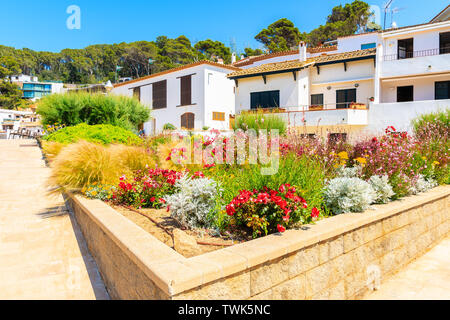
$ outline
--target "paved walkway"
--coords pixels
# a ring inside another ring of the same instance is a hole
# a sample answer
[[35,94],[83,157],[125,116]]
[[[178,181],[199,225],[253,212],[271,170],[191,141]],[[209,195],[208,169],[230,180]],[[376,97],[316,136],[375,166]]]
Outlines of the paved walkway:
[[450,235],[439,244],[417,260],[405,267],[404,269],[381,285],[381,289],[366,296],[366,300],[450,300]]
[[57,300],[70,299],[109,299],[95,263],[87,249],[81,233],[75,221],[66,209],[61,195],[48,196],[45,184],[51,170],[45,166],[41,153],[34,140],[0,140],[0,299],[7,299],[11,300],[22,299],[38,300],[43,299]]

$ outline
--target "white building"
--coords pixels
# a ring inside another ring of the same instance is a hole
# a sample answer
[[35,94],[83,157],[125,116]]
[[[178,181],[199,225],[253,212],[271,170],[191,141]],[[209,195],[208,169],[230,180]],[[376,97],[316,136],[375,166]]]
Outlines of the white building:
[[336,39],[336,48],[315,56],[303,48],[295,51],[257,57],[233,64],[246,69],[230,73],[229,78],[236,81],[236,113],[257,108],[279,108],[283,109],[279,116],[284,117],[290,126],[302,127],[309,133],[324,131],[332,133],[345,132],[350,133],[379,132],[391,124],[400,130],[409,130],[411,120],[422,114],[450,108],[450,5],[429,23],[419,25],[353,35]]
[[62,93],[65,91],[63,82],[39,81],[38,78],[39,77],[20,74],[21,75],[14,75],[10,77],[11,81],[19,86],[23,93],[23,98],[28,99],[35,101],[43,97],[51,94]]
[[183,128],[191,130],[201,130],[205,127],[221,130],[230,130],[230,116],[234,114],[234,81],[227,79],[227,74],[240,69],[235,67],[207,61],[201,61],[123,83],[116,84],[112,90],[112,94],[137,97],[142,103],[152,109],[151,120],[144,125],[145,133],[149,134],[162,131],[165,124],[171,124],[177,128]]
[[374,95],[374,81],[376,54],[376,49],[370,49],[316,56],[311,58],[307,58],[306,48],[302,43],[299,49],[300,59],[262,65],[234,72],[227,76],[236,82],[236,113],[252,109],[267,108],[281,108],[282,112],[280,116],[284,117],[290,126],[305,128],[311,134],[320,126],[328,128],[332,126],[341,131],[367,126],[367,107]]

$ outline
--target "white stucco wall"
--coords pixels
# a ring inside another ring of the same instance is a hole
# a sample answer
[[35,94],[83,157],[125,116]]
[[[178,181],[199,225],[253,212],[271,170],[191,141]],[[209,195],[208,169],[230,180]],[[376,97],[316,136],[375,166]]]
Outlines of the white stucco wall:
[[432,76],[433,75],[410,78],[396,79],[386,79],[381,81],[381,103],[390,103],[397,102],[397,87],[404,86],[414,86],[414,101],[435,100],[435,82],[440,81],[450,81],[450,72],[442,75],[438,75]]
[[295,107],[299,105],[299,96],[298,81],[294,81],[294,77],[292,72],[270,75],[267,76],[267,84],[264,83],[262,76],[238,79],[238,86],[236,89],[236,114],[244,110],[249,110],[251,106],[251,93],[254,92],[271,91],[280,90],[280,108]]
[[[235,85],[234,81],[227,78],[225,73],[221,70],[213,67],[210,67],[204,70],[205,76],[205,83],[204,81],[205,91],[204,126],[221,130],[229,130],[230,126],[229,117],[235,114]],[[225,121],[221,121],[213,120],[213,112],[221,112],[225,113]]]
[[[322,66],[320,68],[320,74],[317,73],[317,68],[310,68],[311,80],[311,90],[310,94],[324,94],[324,103],[326,108],[330,109],[335,108],[336,100],[336,91],[346,89],[356,89],[357,93],[357,102],[368,104],[370,98],[374,96],[374,83],[373,81],[375,69],[374,62],[372,59],[350,62],[347,63],[347,71],[345,71],[343,63],[333,64]],[[332,87],[329,91],[328,87]],[[358,84],[357,88],[354,86]]]
[[[384,33],[382,43],[382,51],[383,59],[381,59],[380,72],[381,78],[396,77],[401,76],[425,74],[429,74],[450,71],[450,54],[439,55],[439,43],[440,33],[446,32],[450,32],[450,21],[442,23],[433,24],[420,27],[403,29]],[[404,39],[413,38],[415,58],[397,60],[398,46],[398,40]]]
[[374,133],[381,133],[389,126],[394,126],[399,131],[411,131],[411,121],[421,115],[448,109],[450,108],[450,100],[432,100],[430,101],[421,101],[398,103],[391,103],[371,104],[369,111],[369,125],[365,129],[366,132]]
[[337,52],[339,53],[352,51],[361,50],[361,45],[365,44],[374,43],[378,44],[379,42],[379,34],[377,33],[368,33],[370,34],[352,35],[354,36],[344,37],[338,38],[338,48]]
[[[134,91],[129,89],[131,88],[142,85],[140,94],[142,103],[152,109],[152,120],[144,125],[144,129],[148,135],[152,129],[152,123],[156,124],[156,132],[160,132],[165,124],[170,123],[179,128],[181,127],[181,116],[188,111],[195,114],[195,130],[200,130],[205,126],[217,129],[222,129],[228,125],[218,121],[209,121],[208,115],[211,111],[211,120],[212,114],[211,108],[218,112],[225,112],[228,116],[234,113],[234,95],[233,91],[234,81],[227,79],[226,75],[232,71],[228,69],[211,66],[206,64],[200,65],[165,74],[147,79],[116,87],[112,90],[112,94],[132,96]],[[152,101],[152,83],[157,82],[167,80],[167,108],[153,110]],[[180,107],[181,92],[181,82],[179,78],[188,75],[192,75],[192,105]],[[209,86],[208,83],[208,74],[212,73]]]

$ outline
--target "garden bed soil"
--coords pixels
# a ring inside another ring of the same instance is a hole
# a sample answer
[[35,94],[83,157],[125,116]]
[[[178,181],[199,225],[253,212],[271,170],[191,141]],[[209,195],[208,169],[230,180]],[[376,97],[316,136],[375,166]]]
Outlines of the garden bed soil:
[[162,242],[187,258],[222,249],[243,242],[250,240],[248,237],[241,236],[237,238],[233,239],[223,237],[213,236],[203,229],[186,230],[174,219],[166,209],[143,209],[137,210],[119,206],[111,205],[111,207],[128,219]]

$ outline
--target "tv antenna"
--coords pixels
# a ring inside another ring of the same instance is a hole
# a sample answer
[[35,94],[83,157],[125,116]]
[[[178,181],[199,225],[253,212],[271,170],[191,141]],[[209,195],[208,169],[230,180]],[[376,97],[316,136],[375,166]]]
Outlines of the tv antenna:
[[385,4],[383,10],[384,8],[384,21],[383,30],[387,29],[386,28],[386,24],[387,14],[390,10],[390,6],[391,6],[394,0],[388,0]]
[[400,8],[396,7],[392,9],[391,10],[391,26],[395,25],[393,24],[395,23],[396,26],[395,20],[394,22],[394,16],[394,15],[403,10],[407,8]]

